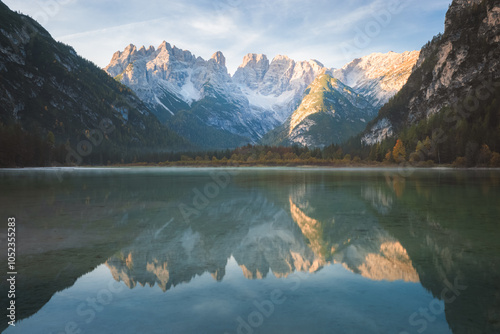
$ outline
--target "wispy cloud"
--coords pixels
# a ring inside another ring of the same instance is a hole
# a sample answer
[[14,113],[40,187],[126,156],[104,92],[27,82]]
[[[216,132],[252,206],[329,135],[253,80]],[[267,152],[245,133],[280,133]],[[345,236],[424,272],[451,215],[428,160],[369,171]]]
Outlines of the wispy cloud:
[[61,40],[68,40],[85,38],[94,37],[97,35],[106,34],[114,34],[118,32],[121,32],[125,30],[134,29],[139,27],[143,27],[145,25],[151,24],[158,23],[162,22],[165,18],[158,18],[144,21],[128,23],[94,30],[80,32],[61,36],[55,36],[56,39]]
[[[267,54],[270,59],[277,54],[285,54],[297,59],[317,59],[327,66],[339,67],[349,60],[339,50],[339,45],[353,39],[357,29],[362,28],[373,19],[373,13],[386,7],[392,1],[380,0],[354,0],[350,1],[328,0],[305,1],[301,0],[250,0],[194,0],[174,1],[150,0],[146,2],[139,0],[85,0],[54,0],[49,2],[58,4],[57,9],[44,24],[47,29],[58,39],[73,46],[82,55],[103,67],[107,65],[113,53],[129,44],[158,46],[163,40],[206,58],[220,49],[226,56],[229,70],[234,72],[245,54],[252,52]],[[407,5],[403,11],[391,19],[391,23],[365,48],[359,51],[359,56],[373,52],[400,51],[418,49],[434,35],[442,30],[444,16],[450,0],[402,0]],[[48,10],[44,0],[3,0],[12,9],[19,10],[33,16]]]

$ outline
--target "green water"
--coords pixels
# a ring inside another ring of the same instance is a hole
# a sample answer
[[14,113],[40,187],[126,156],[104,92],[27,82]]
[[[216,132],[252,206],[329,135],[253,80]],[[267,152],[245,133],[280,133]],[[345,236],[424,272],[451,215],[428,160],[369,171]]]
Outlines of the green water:
[[[500,333],[500,171],[417,170],[409,173],[392,170],[266,169],[133,169],[0,170],[0,219],[15,216],[17,225],[16,327],[8,326],[4,320],[0,329],[6,333],[384,333]],[[6,263],[6,231],[1,230],[2,263]],[[7,284],[1,279],[2,307],[6,306]]]

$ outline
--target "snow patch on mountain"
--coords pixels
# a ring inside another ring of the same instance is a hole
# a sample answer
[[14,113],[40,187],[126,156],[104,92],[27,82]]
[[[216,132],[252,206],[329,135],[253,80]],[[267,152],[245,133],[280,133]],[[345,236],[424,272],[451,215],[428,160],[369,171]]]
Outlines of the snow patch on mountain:
[[156,95],[154,95],[155,99],[156,102],[172,115],[174,115],[174,113],[160,101]]
[[375,107],[380,107],[389,101],[389,99],[399,91],[407,81],[420,55],[420,51],[414,51],[399,53],[391,52],[383,54],[381,53],[374,53],[364,57],[356,59],[346,65],[340,69],[331,71],[331,75],[351,87],[357,92],[364,95]]
[[179,89],[178,93],[183,100],[189,104],[200,99],[201,98],[201,94],[199,90],[197,90],[192,80],[191,81],[193,70],[194,69],[189,68],[187,69],[186,70],[187,78],[185,84]]

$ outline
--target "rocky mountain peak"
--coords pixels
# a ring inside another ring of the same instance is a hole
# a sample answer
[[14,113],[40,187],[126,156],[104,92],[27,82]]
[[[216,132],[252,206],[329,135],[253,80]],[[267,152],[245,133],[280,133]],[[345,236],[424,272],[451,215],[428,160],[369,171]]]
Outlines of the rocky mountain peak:
[[171,45],[165,41],[164,41],[159,45],[158,50],[160,50],[164,49],[169,50],[171,49]]
[[239,67],[239,68],[252,67],[254,68],[259,67],[265,68],[266,71],[269,66],[269,61],[266,55],[262,54],[261,54],[250,53],[245,56],[244,57],[242,63]]
[[221,51],[217,51],[212,55],[211,59],[215,60],[216,63],[223,67],[227,66],[226,65],[226,60],[222,52]]
[[294,60],[285,55],[278,55],[274,57],[271,63],[294,63]]
[[133,44],[129,44],[124,50],[124,52],[128,52],[131,53],[135,51],[136,50],[136,46]]
[[246,86],[253,90],[258,89],[260,83],[263,79],[269,68],[269,61],[265,55],[261,54],[248,53],[243,59],[242,64],[238,68],[233,77],[233,81],[244,86]]
[[315,59],[312,59],[308,61],[309,64],[315,72],[319,72],[323,70],[325,67],[322,63]]

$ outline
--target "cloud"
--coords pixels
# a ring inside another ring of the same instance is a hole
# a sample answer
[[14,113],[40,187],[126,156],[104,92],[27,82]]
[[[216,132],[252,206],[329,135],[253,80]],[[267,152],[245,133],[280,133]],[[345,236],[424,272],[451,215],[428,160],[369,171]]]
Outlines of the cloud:
[[146,2],[139,0],[107,0],[3,0],[11,8],[39,18],[44,17],[43,24],[55,38],[71,45],[83,56],[103,67],[107,65],[113,53],[132,43],[136,45],[157,46],[164,40],[206,59],[219,50],[225,54],[230,72],[234,72],[246,53],[265,53],[270,59],[279,54],[285,54],[298,60],[315,58],[330,67],[340,67],[354,57],[362,56],[375,51],[386,52],[418,49],[434,35],[442,30],[445,14],[449,0],[402,0],[406,8],[392,18],[390,24],[384,27],[367,45],[351,55],[342,52],[340,45],[351,42],[359,29],[363,30],[369,22],[374,20],[373,14],[387,7],[392,0],[353,0],[349,1],[327,0],[306,1],[300,0],[249,1],[241,0],[195,0],[173,1],[151,0]]

